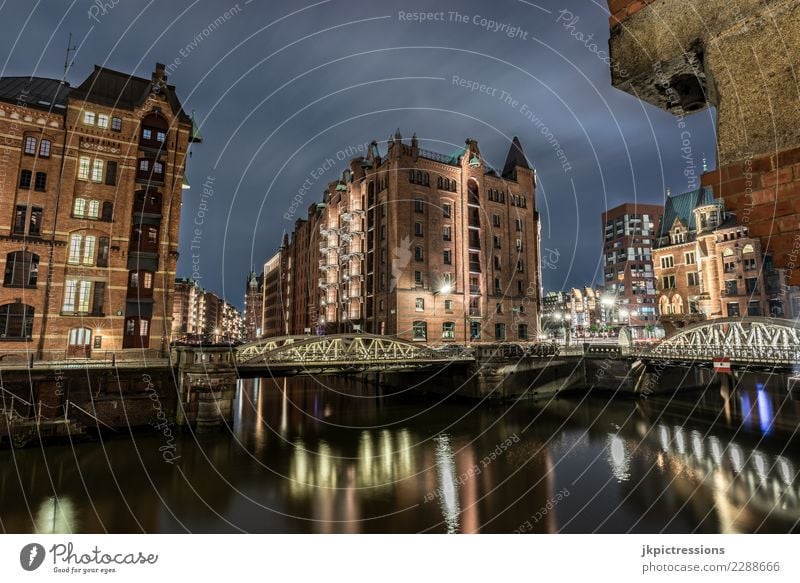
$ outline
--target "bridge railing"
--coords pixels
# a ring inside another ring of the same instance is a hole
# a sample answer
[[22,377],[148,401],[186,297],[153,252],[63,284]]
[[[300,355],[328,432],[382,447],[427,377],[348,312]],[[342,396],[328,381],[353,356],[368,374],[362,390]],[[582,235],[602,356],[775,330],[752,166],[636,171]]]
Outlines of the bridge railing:
[[733,361],[758,364],[800,364],[800,347],[778,347],[753,345],[741,346],[719,345],[689,346],[671,346],[663,344],[647,350],[638,350],[633,352],[637,356],[648,358],[683,360],[699,360],[710,361],[716,358],[727,358]]

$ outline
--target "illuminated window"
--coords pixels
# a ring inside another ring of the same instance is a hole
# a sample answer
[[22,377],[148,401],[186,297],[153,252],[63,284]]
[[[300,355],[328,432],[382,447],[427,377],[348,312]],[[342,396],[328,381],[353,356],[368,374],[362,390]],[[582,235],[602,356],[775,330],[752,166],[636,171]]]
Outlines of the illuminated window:
[[85,111],[84,114],[84,118],[83,120],[85,125],[95,125],[96,117],[95,113],[90,111]]
[[444,322],[442,325],[442,338],[446,340],[451,340],[455,339],[455,322]]
[[104,114],[99,114],[97,117],[97,126],[101,128],[108,128],[109,124],[109,119],[108,115]]
[[86,207],[86,200],[82,198],[76,198],[74,201],[73,212],[73,216],[80,217],[84,216]]
[[102,182],[103,178],[103,160],[95,159],[92,166],[91,180],[94,182]]
[[28,136],[25,140],[24,149],[24,154],[35,155],[37,142],[36,138],[32,136]]
[[78,176],[78,180],[88,180],[90,174],[91,162],[89,157],[80,157],[79,161]]

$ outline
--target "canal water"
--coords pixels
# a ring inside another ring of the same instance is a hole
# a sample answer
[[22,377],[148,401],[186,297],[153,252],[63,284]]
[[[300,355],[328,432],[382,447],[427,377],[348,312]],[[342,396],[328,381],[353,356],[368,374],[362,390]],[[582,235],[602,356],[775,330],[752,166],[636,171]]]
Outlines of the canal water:
[[800,401],[789,399],[785,378],[745,375],[738,385],[638,400],[579,394],[545,403],[481,404],[438,396],[380,393],[351,379],[302,378],[242,380],[232,426],[212,435],[182,434],[173,445],[150,433],[107,437],[95,442],[0,451],[0,527],[3,532],[75,533],[188,532],[350,533],[361,532],[425,532],[716,533],[797,531],[800,518],[800,441],[795,433],[800,419]]

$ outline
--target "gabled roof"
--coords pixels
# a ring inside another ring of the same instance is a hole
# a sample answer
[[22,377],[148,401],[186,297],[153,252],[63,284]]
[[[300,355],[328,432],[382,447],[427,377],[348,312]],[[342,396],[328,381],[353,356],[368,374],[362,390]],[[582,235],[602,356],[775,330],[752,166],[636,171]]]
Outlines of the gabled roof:
[[[150,94],[152,86],[152,80],[138,77],[121,72],[95,65],[94,71],[77,87],[70,94],[70,99],[85,100],[90,102],[123,109],[132,109],[142,104]],[[173,85],[165,85],[164,92],[168,102],[172,109],[182,122],[191,123],[191,119],[183,110]]]
[[[79,86],[73,87],[58,80],[38,77],[0,77],[0,100],[45,110],[66,112],[67,99],[85,101],[122,109],[132,109],[142,104],[150,94],[153,83],[150,79],[132,76],[128,74],[95,65],[94,70]],[[192,123],[191,118],[184,112],[173,85],[163,85],[163,91],[174,114],[178,115],[181,122]],[[193,127],[194,137],[201,139],[197,130]]]
[[673,226],[677,218],[690,232],[696,230],[695,219],[693,211],[696,207],[714,203],[713,192],[709,189],[700,189],[668,197],[665,204],[663,219],[661,223],[660,237],[668,236],[670,230]]
[[71,89],[69,85],[58,80],[38,77],[1,77],[0,82],[0,100],[39,109],[62,112],[66,110],[67,97]]

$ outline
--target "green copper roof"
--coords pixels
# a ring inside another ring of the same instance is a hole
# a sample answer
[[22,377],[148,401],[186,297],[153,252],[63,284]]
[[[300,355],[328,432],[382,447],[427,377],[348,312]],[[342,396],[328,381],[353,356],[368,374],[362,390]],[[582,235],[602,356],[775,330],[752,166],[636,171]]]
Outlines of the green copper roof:
[[466,152],[466,148],[462,147],[452,152],[449,157],[447,163],[452,164],[458,164],[461,157]]
[[690,232],[696,230],[695,218],[693,211],[696,207],[708,204],[712,204],[714,200],[712,189],[700,189],[669,197],[665,204],[664,216],[661,225],[660,237],[667,236],[677,217],[687,228]]
[[195,143],[202,143],[203,139],[195,122],[194,113],[193,113],[191,118],[192,126],[190,137],[190,142]]

